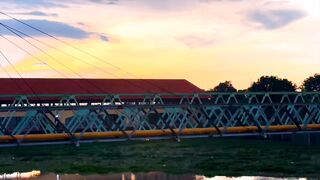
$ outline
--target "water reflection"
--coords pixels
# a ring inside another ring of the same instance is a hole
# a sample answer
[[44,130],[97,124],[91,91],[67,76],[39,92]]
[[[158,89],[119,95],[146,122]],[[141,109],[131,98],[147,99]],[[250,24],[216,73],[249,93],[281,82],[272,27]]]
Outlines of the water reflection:
[[279,180],[277,179],[286,180],[306,180],[306,178],[284,178],[262,177],[254,177],[250,176],[236,177],[226,177],[224,176],[208,177],[196,175],[172,175],[160,172],[150,172],[148,173],[134,173],[136,174],[130,173],[109,174],[107,175],[90,175],[68,174],[62,174],[64,175],[50,173],[50,174],[43,175],[34,179],[41,180],[107,180],[160,180]]

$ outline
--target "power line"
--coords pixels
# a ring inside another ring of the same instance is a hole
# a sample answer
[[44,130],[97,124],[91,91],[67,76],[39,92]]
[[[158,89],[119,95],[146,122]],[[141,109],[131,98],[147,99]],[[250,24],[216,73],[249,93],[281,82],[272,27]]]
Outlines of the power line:
[[[8,71],[6,69],[1,63],[0,61],[0,67],[11,80],[12,77]],[[1,55],[2,53],[0,49]]]
[[44,45],[46,45],[46,46],[56,50],[65,54],[86,64],[90,66],[92,66],[97,69],[103,72],[111,75],[116,75],[108,72],[107,72],[100,67],[97,66],[93,64],[87,62],[71,54],[64,51],[60,50],[57,48],[49,44],[39,40],[31,36],[16,29],[5,24],[1,23],[0,24],[1,25],[10,31],[15,34],[17,33],[22,34],[20,35],[16,35],[22,38],[24,37],[20,36],[22,35],[25,36],[34,40]]
[[107,62],[104,60],[96,56],[81,49],[76,47],[69,43],[46,32],[42,30],[20,20],[9,15],[5,13],[0,11],[0,14],[2,14],[6,16],[23,24],[28,27],[37,31],[41,33],[58,41],[76,50],[85,54],[101,61],[108,64],[109,65],[113,67],[130,75],[134,76],[136,76],[111,63]]
[[58,41],[63,44],[68,46],[82,53],[92,57],[113,67],[134,77],[135,77],[135,75],[111,63],[107,62],[103,59],[96,56],[77,47],[59,38],[55,37],[55,36],[45,32],[45,31],[42,30],[31,25],[20,20],[9,15],[5,13],[0,11],[0,14],[2,14],[18,22],[23,24],[28,27],[41,33]]
[[[29,41],[25,38],[23,37],[19,34],[8,28],[4,24],[0,23],[0,25],[1,25],[7,29],[12,33],[20,38],[25,41],[33,47],[37,49],[38,50],[43,53],[50,58],[64,67],[69,70],[73,73],[81,78],[83,78],[80,74],[76,72],[64,64],[60,62],[60,61],[49,54],[47,53],[43,50]],[[47,63],[38,58],[38,60],[42,63],[44,63],[48,65],[48,67],[49,67],[64,77],[66,78],[68,77],[53,67],[51,66]],[[80,88],[85,89],[87,92],[91,92],[88,89],[84,88],[78,83],[76,83]],[[8,41],[12,43],[14,42]],[[7,38],[4,39],[8,40]],[[21,49],[23,49],[22,47]],[[24,51],[26,51],[25,49]]]
[[[59,74],[65,77],[66,77],[65,75],[53,67],[49,64],[39,58],[35,56],[31,53],[17,44],[12,41],[1,34],[0,33],[0,37],[1,37],[18,48],[32,57],[36,59],[41,63],[44,63],[45,64],[50,68]],[[3,55],[5,54],[1,55],[6,59],[8,63],[10,63],[13,68],[14,68],[14,65]],[[32,45],[32,43],[31,43],[22,37],[21,36],[17,36],[19,37],[26,41]],[[19,74],[19,77],[23,79],[22,75],[16,70],[17,74]],[[84,89],[84,88],[80,86],[81,85],[77,83],[80,87],[80,88]],[[89,89],[85,89],[85,91],[89,92],[91,92],[87,90]],[[38,48],[34,46],[34,47],[38,49]],[[32,89],[29,85],[28,86]]]
[[[39,58],[38,58],[32,54],[28,51],[23,48],[7,38],[2,35],[0,35],[2,38],[6,40],[12,44],[16,47],[23,51],[32,57],[36,59],[41,63],[45,64],[57,73],[61,75],[61,76],[65,76],[65,75],[49,65],[49,64]],[[27,42],[34,47],[31,43],[24,39]],[[16,34],[18,37],[23,38],[21,37],[20,36]],[[2,25],[1,22],[0,25]],[[37,49],[39,50],[40,49],[36,48]]]
[[[0,61],[0,67],[5,73],[9,78],[9,79],[13,81],[15,85],[18,89],[22,89],[18,83],[16,81],[10,74],[6,69],[1,63]],[[1,56],[4,57],[4,55],[1,51],[0,49]]]
[[[28,24],[3,12],[0,11],[0,14],[2,14],[22,24],[47,36],[54,39],[59,42],[68,46],[80,52],[100,61],[121,71],[138,79],[140,78],[131,73],[113,64],[108,62],[101,58],[81,49],[76,47],[69,43],[46,32],[40,29]],[[176,94],[173,92],[171,92],[168,90],[148,81],[149,80],[140,79],[155,87],[166,92],[168,92],[172,94]],[[130,84],[132,84],[131,81]],[[145,88],[144,90],[146,90]]]
[[[31,91],[33,95],[34,94],[36,96],[37,96],[34,90],[33,89],[26,81],[20,73],[11,62],[0,49],[0,53],[1,55],[14,70],[17,74]],[[2,36],[1,33],[0,36]]]
[[[73,55],[60,50],[57,48],[49,44],[39,40],[31,36],[16,29],[2,23],[0,23],[0,25],[7,29],[11,32],[25,41],[26,41],[31,45],[48,56],[52,59],[56,59],[50,55],[40,48],[33,44],[25,38],[20,35],[21,34],[24,36],[31,38],[31,39],[36,41],[47,46],[56,50],[60,52],[62,52],[72,57],[72,58],[76,58],[76,59],[89,65],[90,66],[92,66],[97,69],[103,72],[104,73],[110,74],[114,76],[118,76],[116,75],[108,72],[101,68],[94,65],[90,64],[75,56],[73,56]],[[128,83],[140,89],[145,90],[148,92],[150,90],[141,87],[130,81],[125,79],[122,80],[124,80]],[[78,76],[79,76],[83,79],[87,79],[85,78],[71,69],[67,66],[60,62],[60,64],[61,64],[68,69]],[[42,60],[38,58],[39,61],[43,61]],[[8,40],[10,42],[7,38],[4,39]],[[20,47],[20,49],[24,49],[22,48]],[[12,41],[11,43],[13,43]],[[16,46],[18,46],[17,44]],[[26,51],[25,49],[24,51]],[[57,59],[56,61],[58,61]],[[92,84],[91,82],[90,84]]]
[[[35,48],[48,56],[52,59],[56,61],[60,64],[68,69],[78,76],[82,79],[89,83],[91,85],[98,89],[99,91],[103,92],[103,90],[99,87],[78,73],[74,71],[70,68],[55,58],[50,55],[40,48],[33,44],[25,38],[23,37],[19,34],[15,32],[14,28],[12,28],[2,23],[0,23],[0,25],[1,25],[7,29],[15,35],[22,39]],[[26,50],[12,41],[5,37],[0,34],[0,37],[4,38],[6,40],[17,47],[21,50],[25,52],[36,59],[40,62],[42,63],[46,63],[51,69],[55,70],[55,71],[63,76],[65,76],[64,75],[48,64],[40,59],[36,57]],[[149,90],[140,87],[133,83],[127,80],[126,80],[128,83],[134,86],[144,90]],[[28,34],[22,33],[26,35]],[[104,72],[106,71],[101,70]],[[85,91],[89,92],[88,90]],[[78,82],[77,84],[79,85]]]

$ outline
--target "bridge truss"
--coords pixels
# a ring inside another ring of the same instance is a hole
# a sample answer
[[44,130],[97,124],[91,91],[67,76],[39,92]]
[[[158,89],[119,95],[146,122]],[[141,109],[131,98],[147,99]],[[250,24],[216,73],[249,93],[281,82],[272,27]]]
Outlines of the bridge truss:
[[157,138],[183,138],[200,136],[204,137],[221,136],[262,135],[273,133],[289,133],[309,131],[318,131],[320,127],[320,93],[212,93],[190,94],[93,94],[53,95],[0,95],[0,145],[5,146],[41,143],[78,143],[84,141],[108,141]]

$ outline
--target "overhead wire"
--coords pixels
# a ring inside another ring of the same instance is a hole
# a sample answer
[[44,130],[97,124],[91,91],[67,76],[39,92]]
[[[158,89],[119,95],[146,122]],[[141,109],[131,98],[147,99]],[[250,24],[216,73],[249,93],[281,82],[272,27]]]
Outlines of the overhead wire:
[[[0,25],[4,27],[10,31],[11,32],[22,38],[24,37],[20,36],[22,35],[32,39],[33,40],[34,40],[42,44],[46,45],[46,46],[68,55],[68,56],[72,56],[70,57],[75,58],[83,63],[88,64],[86,65],[92,66],[97,69],[105,73],[107,73],[111,75],[115,75],[114,74],[107,72],[100,67],[97,66],[81,59],[77,57],[72,55],[72,54],[62,51],[55,47],[49,44],[39,40],[38,39],[31,36],[16,29],[8,25],[1,23],[0,24]],[[22,34],[20,35],[18,34]]]
[[[100,61],[125,73],[134,77],[139,78],[133,74],[113,64],[108,62],[101,58],[79,48],[71,44],[44,31],[31,25],[20,20],[5,13],[0,11],[0,14],[2,14],[24,25],[45,35],[56,40],[57,41],[80,52],[89,56]],[[159,89],[160,90],[165,90],[163,91],[172,94],[177,94],[175,93],[170,91],[165,88],[161,87],[160,87],[157,85],[144,79],[140,79],[143,81]],[[130,83],[132,83],[131,81]],[[144,90],[146,90],[145,88]]]
[[[99,70],[104,73],[110,74],[114,76],[118,76],[117,75],[106,71],[100,67],[96,66],[85,61],[69,53],[62,51],[55,47],[49,44],[39,40],[31,36],[16,29],[2,23],[0,23],[0,25],[4,27],[25,41],[26,41],[30,44],[35,47],[43,53],[50,57],[55,59],[55,61],[59,61],[58,60],[47,53],[39,48],[35,45],[28,41],[23,37],[21,36],[22,35],[32,39],[36,41],[49,47],[64,53],[73,58],[75,58],[80,61]],[[69,70],[71,71],[78,76],[85,80],[88,80],[87,83],[88,81],[91,85],[95,86],[97,85],[94,85],[87,79],[78,73],[74,71],[67,66],[60,62],[59,64],[61,65],[61,64]],[[140,89],[145,90],[150,93],[153,93],[148,90],[142,87],[141,87],[134,83],[126,79],[121,79],[132,85]],[[37,58],[37,59],[41,61],[41,59]],[[6,40],[10,41],[6,38]],[[20,47],[20,49],[24,49],[22,48]],[[18,34],[22,34],[20,35]],[[13,43],[12,41],[11,43]],[[25,49],[24,51],[26,51]],[[100,90],[101,92],[101,89]]]
[[[36,59],[40,62],[47,65],[50,68],[57,73],[64,77],[68,77],[62,73],[48,63],[35,56],[27,50],[23,48],[17,44],[12,41],[1,34],[0,33],[0,37],[1,37],[18,48],[32,57]],[[13,31],[12,30],[5,27],[4,24],[0,23],[0,24],[12,33],[18,37],[22,39],[35,48],[45,54],[49,57],[62,65],[67,68],[71,70],[71,69],[66,66],[59,61],[53,57],[51,56],[43,50],[34,45],[29,41]],[[36,94],[35,92],[19,72],[5,55],[1,52],[2,55],[10,65],[14,68],[16,72],[19,76],[25,83],[31,91],[33,95],[37,95]],[[75,82],[80,88],[84,89],[80,84]],[[85,89],[85,91],[90,93],[91,92],[87,89]],[[80,75],[79,74],[73,71],[71,72],[73,72],[78,75]]]
[[[64,67],[78,76],[82,79],[89,84],[94,87],[102,93],[105,91],[92,82],[88,79],[87,79],[80,74],[76,72],[64,64],[54,57],[47,53],[43,50],[29,41],[21,35],[23,35],[34,39],[36,39],[31,36],[15,29],[2,23],[0,23],[0,25],[4,27],[12,33],[20,38],[25,41],[32,46],[46,55],[50,58],[57,62]],[[47,64],[49,67],[61,75],[65,77],[67,77],[65,75],[61,73],[53,67],[39,58],[36,57],[29,52],[28,51],[7,38],[1,35],[0,36],[1,37],[3,38],[25,52],[39,61],[39,62]],[[128,80],[124,80],[134,86],[139,88],[143,90],[148,90],[139,86],[133,83]],[[90,92],[91,91],[86,89],[86,91],[90,93]],[[101,68],[99,68],[101,71],[105,73]],[[77,84],[80,86],[81,86],[78,82]],[[42,42],[39,40],[38,40],[38,41]],[[96,93],[95,91],[94,95]]]
[[[13,78],[12,77],[10,74],[2,64],[0,61],[0,67],[5,73],[9,78]],[[2,52],[0,49],[0,53],[2,56]]]
[[[77,76],[83,78],[83,76],[73,70],[69,67],[64,64],[60,61],[43,50],[29,41],[25,38],[19,34],[15,32],[4,24],[0,23],[0,25],[4,27],[12,33],[26,42],[36,49],[44,54],[50,58],[73,73]],[[25,52],[26,52],[34,58],[38,60],[40,62],[45,64],[50,68],[62,76],[66,78],[68,78],[67,76],[59,71],[48,63],[33,55],[29,52],[23,48],[19,46],[13,42],[1,35],[0,36],[5,39],[9,42],[13,44],[17,47]],[[74,81],[75,84],[89,93],[92,92],[86,88],[82,87],[80,83],[77,82],[79,81]]]
[[[12,80],[18,89],[21,89],[20,85],[16,82],[16,81],[6,69],[2,64],[0,61],[0,67],[5,73],[8,77],[8,78]],[[0,53],[3,58],[4,58],[4,55],[0,49]]]
[[111,63],[107,62],[104,60],[96,56],[81,49],[59,38],[55,37],[55,36],[48,33],[40,29],[33,26],[18,19],[5,13],[0,11],[0,14],[2,14],[18,22],[23,24],[28,27],[37,31],[45,35],[54,39],[59,42],[72,48],[89,56],[94,57],[94,58],[99,60],[117,69],[133,76],[136,76]]
[[[48,63],[42,60],[31,53],[27,50],[23,48],[16,43],[12,41],[4,36],[0,34],[0,37],[4,39],[15,46],[16,47],[18,48],[29,55],[37,60],[41,63],[45,64],[51,69],[57,73],[64,77],[68,77],[66,76],[62,73],[56,69]],[[90,93],[90,92],[87,88],[85,91]],[[77,83],[77,85],[81,86],[80,85],[80,84]],[[83,88],[82,86],[81,88]]]
[[[0,50],[0,53],[1,55],[13,69],[20,78],[34,95],[37,96],[37,95],[32,87],[26,82],[25,78],[23,78],[22,74],[18,71],[8,58],[6,57],[4,53]],[[1,33],[0,36],[2,36]]]

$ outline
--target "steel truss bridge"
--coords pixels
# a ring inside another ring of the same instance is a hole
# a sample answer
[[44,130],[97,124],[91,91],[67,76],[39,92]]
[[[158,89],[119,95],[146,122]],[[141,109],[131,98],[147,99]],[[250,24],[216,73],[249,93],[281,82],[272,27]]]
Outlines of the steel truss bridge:
[[0,145],[5,146],[56,143],[75,143],[97,141],[113,141],[143,139],[181,138],[202,137],[227,136],[264,135],[276,133],[281,134],[301,132],[317,132],[320,128],[320,93],[211,93],[189,94],[175,94],[84,94],[62,95],[0,95]]

